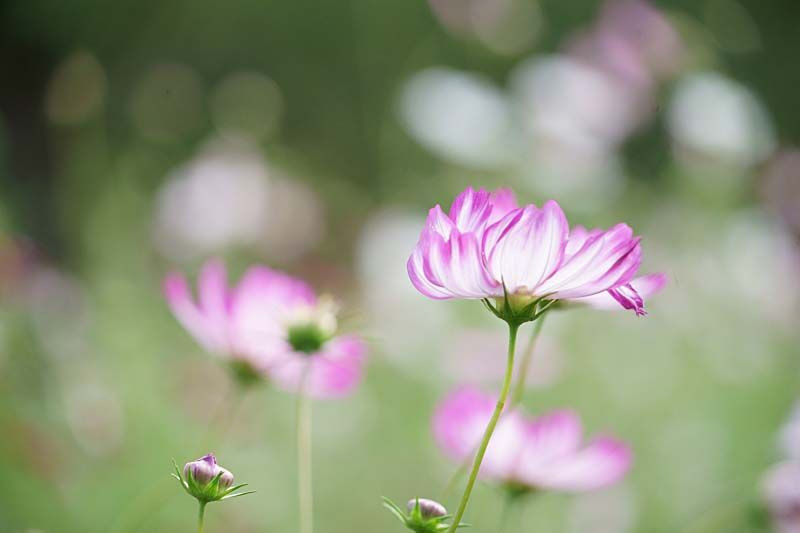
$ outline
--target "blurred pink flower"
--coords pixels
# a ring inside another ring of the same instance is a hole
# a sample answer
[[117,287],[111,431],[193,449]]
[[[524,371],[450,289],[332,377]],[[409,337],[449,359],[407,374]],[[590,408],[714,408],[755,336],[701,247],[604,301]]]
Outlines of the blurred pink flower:
[[456,198],[448,215],[437,205],[431,209],[425,227],[407,264],[408,272],[413,285],[426,296],[437,299],[460,298],[503,298],[505,288],[512,300],[520,300],[524,304],[540,298],[558,300],[582,298],[606,292],[623,307],[644,315],[643,299],[630,284],[641,262],[640,240],[626,224],[619,224],[608,230],[587,230],[580,225],[570,230],[566,217],[556,201],[548,201],[540,208],[531,204],[518,208],[511,190],[503,189],[490,193],[482,189],[476,191],[470,187]]
[[198,298],[196,302],[186,278],[178,273],[169,274],[164,281],[165,297],[175,317],[205,349],[230,360],[238,370],[268,378],[282,389],[297,392],[305,374],[307,392],[315,397],[332,397],[348,394],[360,381],[367,348],[358,337],[346,335],[337,336],[335,310],[329,300],[318,298],[305,282],[262,266],[252,266],[235,287],[228,287],[225,266],[219,260],[210,260],[202,268],[198,281]]
[[[599,489],[619,481],[629,470],[632,460],[632,453],[627,445],[611,437],[597,437],[581,448],[582,429],[579,417],[571,411],[560,410],[532,419],[517,411],[505,412],[499,422],[482,464],[480,473],[483,478],[503,483],[517,489],[541,489],[568,492],[579,492]],[[496,398],[471,387],[464,387],[450,394],[439,406],[433,418],[433,431],[440,449],[453,460],[462,462],[473,456],[494,408]]]

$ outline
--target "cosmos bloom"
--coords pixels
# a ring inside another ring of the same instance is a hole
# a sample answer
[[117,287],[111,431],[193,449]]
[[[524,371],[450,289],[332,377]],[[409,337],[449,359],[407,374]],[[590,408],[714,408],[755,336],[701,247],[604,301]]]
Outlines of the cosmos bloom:
[[589,297],[606,292],[623,307],[644,315],[644,300],[631,284],[641,262],[640,240],[626,224],[618,224],[608,230],[588,230],[579,225],[571,229],[561,208],[555,201],[548,201],[541,208],[531,204],[518,208],[512,192],[504,188],[493,193],[468,188],[455,199],[448,214],[438,205],[432,208],[418,242],[407,263],[408,272],[413,285],[423,294],[431,298],[502,299],[507,293],[512,304],[522,307],[538,300],[569,300]]
[[[619,481],[629,469],[633,456],[627,445],[611,437],[597,437],[582,447],[582,429],[580,419],[571,411],[564,410],[553,412],[537,418],[529,418],[519,411],[506,412],[499,422],[482,464],[480,474],[483,478],[501,483],[515,490],[549,490],[567,492],[582,492],[601,488]],[[473,455],[495,405],[495,398],[473,388],[461,388],[448,396],[438,407],[433,418],[433,431],[440,450],[454,460],[462,463]]]
[[228,360],[240,375],[265,377],[285,390],[296,392],[303,380],[308,393],[316,397],[332,397],[348,394],[361,380],[366,351],[364,343],[356,336],[336,335],[337,326],[334,306],[329,300],[318,298],[305,282],[262,266],[251,267],[236,286],[228,287],[225,269],[221,262],[212,259],[203,267],[198,280],[198,297],[195,301],[185,276],[175,273],[168,275],[164,283],[165,297],[175,317],[204,348]]

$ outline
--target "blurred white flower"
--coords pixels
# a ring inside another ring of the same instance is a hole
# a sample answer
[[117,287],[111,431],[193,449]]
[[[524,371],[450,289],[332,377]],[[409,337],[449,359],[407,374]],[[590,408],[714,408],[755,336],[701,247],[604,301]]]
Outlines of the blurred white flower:
[[268,180],[268,170],[262,156],[248,145],[229,143],[215,143],[201,150],[197,157],[170,173],[157,198],[156,231],[157,245],[164,254],[175,259],[212,253],[231,245],[252,244],[257,241],[262,228],[267,224]]
[[403,88],[400,103],[400,115],[410,134],[419,142],[437,154],[456,163],[478,167],[493,167],[505,165],[513,159],[515,138],[512,128],[509,105],[502,91],[480,76],[445,68],[431,68],[416,74]]
[[581,152],[592,154],[605,153],[614,148],[640,121],[640,95],[633,87],[599,69],[564,55],[555,55],[526,61],[516,68],[511,79],[512,92],[526,131],[536,139],[552,139]]
[[775,134],[766,110],[756,96],[746,87],[715,72],[701,72],[684,77],[676,88],[669,105],[668,121],[670,133],[679,148],[687,148],[699,154],[746,167],[762,161],[772,152],[775,146]]
[[281,177],[269,169],[261,153],[250,142],[227,139],[213,141],[199,151],[195,158],[170,173],[157,198],[154,231],[156,246],[165,256],[178,261],[210,255],[234,246],[248,246],[261,251],[273,258],[287,261],[303,253],[318,241],[322,233],[322,212],[316,196],[307,185]]

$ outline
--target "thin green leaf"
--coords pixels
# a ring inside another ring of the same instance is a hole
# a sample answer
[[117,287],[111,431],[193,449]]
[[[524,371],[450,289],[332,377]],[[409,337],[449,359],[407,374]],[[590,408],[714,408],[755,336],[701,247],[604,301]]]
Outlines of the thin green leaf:
[[246,495],[255,493],[257,491],[248,491],[240,493],[227,495],[221,498],[219,501],[222,501],[234,498],[240,497]]

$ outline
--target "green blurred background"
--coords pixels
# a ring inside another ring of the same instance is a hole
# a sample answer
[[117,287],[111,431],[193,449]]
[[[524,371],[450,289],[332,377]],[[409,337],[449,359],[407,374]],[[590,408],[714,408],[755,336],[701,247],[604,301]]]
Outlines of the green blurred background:
[[[569,405],[582,413],[588,432],[609,431],[632,442],[637,457],[633,472],[618,487],[578,497],[542,495],[528,501],[516,529],[522,533],[725,532],[768,531],[759,494],[764,469],[796,452],[800,443],[778,439],[800,383],[798,344],[800,197],[800,108],[797,104],[800,3],[731,0],[673,1],[657,5],[546,0],[314,1],[5,1],[0,4],[0,464],[0,530],[14,532],[193,531],[195,505],[169,477],[171,457],[183,463],[213,449],[222,463],[259,493],[208,509],[207,531],[295,531],[294,399],[264,386],[239,398],[224,370],[195,344],[168,313],[160,292],[161,277],[172,268],[194,274],[206,257],[224,256],[234,278],[250,263],[261,262],[308,278],[318,290],[334,294],[346,311],[344,326],[370,339],[368,378],[353,397],[315,405],[315,486],[318,533],[400,531],[379,503],[382,494],[401,501],[416,495],[457,501],[442,491],[455,468],[438,453],[428,428],[436,401],[459,382],[497,387],[504,359],[504,328],[476,302],[432,302],[413,291],[404,269],[429,206],[448,203],[465,186],[513,186],[521,201],[559,200],[572,222],[605,226],[624,219],[643,237],[646,270],[667,272],[671,283],[649,306],[649,317],[578,310],[548,318],[525,405],[532,412]],[[496,531],[502,499],[497,488],[481,485],[467,516],[477,533]]]

